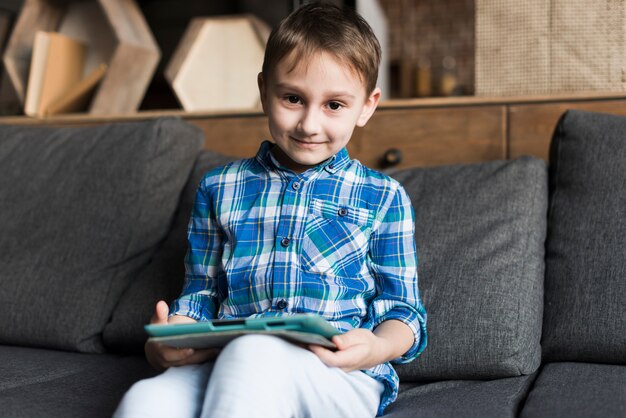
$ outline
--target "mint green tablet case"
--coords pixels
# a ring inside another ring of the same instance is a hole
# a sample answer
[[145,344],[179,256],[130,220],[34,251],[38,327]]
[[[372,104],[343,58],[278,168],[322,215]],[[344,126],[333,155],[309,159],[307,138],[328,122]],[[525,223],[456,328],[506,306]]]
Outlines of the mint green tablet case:
[[152,341],[179,348],[204,348],[221,347],[236,337],[248,334],[265,334],[277,336],[294,342],[319,345],[329,348],[337,348],[329,339],[341,333],[339,331],[319,316],[311,314],[298,314],[294,315],[241,319],[214,320],[189,324],[159,325],[145,325],[145,330],[151,337]]

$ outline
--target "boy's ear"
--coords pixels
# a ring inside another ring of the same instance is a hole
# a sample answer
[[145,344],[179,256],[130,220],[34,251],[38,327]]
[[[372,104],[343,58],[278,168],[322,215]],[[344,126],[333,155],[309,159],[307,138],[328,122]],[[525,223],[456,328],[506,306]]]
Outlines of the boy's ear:
[[259,90],[261,105],[264,113],[266,113],[266,86],[265,81],[263,77],[263,74],[264,73],[260,72],[257,77],[257,81]]
[[364,103],[362,111],[357,121],[356,126],[361,127],[365,126],[368,121],[373,114],[379,102],[381,96],[381,92],[380,88],[376,87],[369,96]]

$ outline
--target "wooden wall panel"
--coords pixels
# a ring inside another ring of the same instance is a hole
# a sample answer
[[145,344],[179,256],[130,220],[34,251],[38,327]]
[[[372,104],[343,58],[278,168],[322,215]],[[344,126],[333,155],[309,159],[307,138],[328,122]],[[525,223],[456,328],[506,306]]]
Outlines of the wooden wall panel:
[[475,106],[444,108],[379,109],[366,126],[356,131],[350,149],[352,156],[366,165],[375,168],[381,168],[380,162],[386,151],[392,148],[400,149],[403,158],[398,168],[413,166],[430,166],[460,163],[467,163],[506,158],[505,123],[505,107],[495,106]]
[[[426,99],[386,102],[381,105],[365,128],[356,128],[348,148],[351,156],[376,169],[383,168],[380,163],[387,151],[396,148],[402,153],[402,161],[396,168],[478,162],[532,155],[547,160],[550,139],[560,116],[568,109],[576,109],[626,115],[626,96],[607,97],[594,96],[564,97],[545,96],[511,100],[487,98]],[[152,111],[113,116],[63,115],[42,119],[19,117],[0,118],[0,124],[63,126],[80,126],[151,119],[160,116],[180,117],[201,128],[206,136],[205,148],[228,155],[246,158],[254,155],[262,141],[270,138],[266,118],[260,111],[217,113],[173,111]]]
[[205,148],[222,154],[245,158],[251,157],[255,155],[262,140],[271,139],[267,125],[267,118],[261,114],[240,117],[238,116],[213,118],[184,118],[189,122],[201,128],[205,134]]
[[[396,168],[462,163],[467,163],[506,158],[506,147],[504,123],[505,107],[495,106],[480,106],[458,107],[453,110],[442,108],[418,109],[379,109],[364,128],[357,128],[348,146],[349,154],[371,168],[384,168],[381,162],[386,151],[393,148],[402,151],[403,160]],[[262,140],[270,139],[266,116],[252,114],[244,117],[195,118],[191,116],[185,119],[204,130],[206,138],[205,148],[228,155],[243,157],[254,156]]]
[[550,142],[557,123],[563,113],[569,109],[576,109],[622,115],[626,115],[626,100],[609,100],[605,101],[575,102],[556,103],[510,105],[508,118],[509,158],[514,158],[524,155],[531,155],[548,160]]

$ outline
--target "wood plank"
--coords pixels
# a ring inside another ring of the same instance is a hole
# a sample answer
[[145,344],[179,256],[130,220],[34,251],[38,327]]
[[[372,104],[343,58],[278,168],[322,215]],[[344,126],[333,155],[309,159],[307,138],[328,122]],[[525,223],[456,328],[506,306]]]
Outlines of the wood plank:
[[[380,161],[387,150],[397,148],[403,153],[404,161],[397,167],[423,166],[484,161],[507,158],[515,158],[525,154],[547,159],[550,138],[560,116],[566,109],[577,109],[626,115],[626,98],[619,96],[608,98],[601,96],[593,96],[586,101],[581,97],[569,97],[569,100],[557,101],[527,98],[524,102],[498,104],[489,100],[451,98],[445,100],[446,106],[423,100],[396,101],[392,104],[386,103],[378,110],[365,128],[355,130],[354,136],[348,147],[351,156],[374,168],[381,168]],[[43,119],[35,119],[23,117],[10,117],[0,118],[0,124],[67,126],[79,126],[149,119],[164,116],[180,117],[201,128],[206,135],[205,148],[236,157],[249,157],[254,155],[261,141],[270,137],[265,116],[259,111],[203,112],[186,112],[178,110],[167,110],[121,114],[110,116],[98,116],[81,114],[56,116]]]
[[[85,35],[86,39],[82,38],[91,50],[105,46],[104,50],[96,53],[98,59],[88,59],[88,71],[100,64],[103,57],[110,58],[107,62],[109,69],[102,82],[95,93],[89,112],[97,114],[110,114],[137,111],[160,58],[160,50],[135,0],[97,0],[97,5],[93,2],[73,2],[50,0],[27,0],[20,13],[4,55],[5,66],[19,98],[24,102],[30,59],[34,36],[37,30],[54,31],[59,29],[73,32],[67,35]],[[66,17],[70,19],[67,23],[63,21]],[[69,4],[71,13],[67,14]]]
[[11,14],[4,10],[0,9],[0,55],[2,55],[4,51],[4,48],[11,24]]
[[395,167],[400,168],[415,166],[429,166],[460,163],[468,163],[507,158],[503,126],[505,113],[501,106],[470,106],[456,108],[452,111],[448,109],[429,109],[379,110],[372,118],[366,127],[356,131],[349,149],[353,158],[357,158],[366,165],[373,168],[382,168],[381,161],[388,150],[396,147],[402,154],[402,162]]
[[113,29],[115,37],[118,43],[108,65],[107,73],[96,91],[89,112],[95,114],[105,114],[120,113],[136,111],[139,107],[155,71],[161,56],[161,52],[141,11],[135,0],[98,0],[108,21]]
[[223,112],[188,112],[181,110],[149,110],[151,111],[131,112],[127,112],[114,114],[98,115],[80,113],[63,115],[53,115],[39,119],[35,119],[22,116],[18,116],[0,117],[0,124],[33,125],[50,125],[79,124],[98,124],[146,120],[161,117],[178,117],[186,119],[209,119],[225,117],[236,117],[261,116],[262,112],[260,110],[256,112],[239,112],[235,111]]
[[[8,74],[5,70],[1,61],[0,63],[0,115],[5,114],[14,114],[18,112],[21,107],[21,105]],[[10,32],[13,22],[13,14],[6,10],[0,9],[0,60],[3,55],[7,39],[9,38]]]
[[203,118],[184,118],[189,122],[199,127],[204,131],[205,137],[205,149],[228,155],[245,158],[251,157],[255,155],[261,142],[271,138],[268,128],[267,118],[263,115],[254,115],[243,117]]
[[626,100],[606,100],[595,102],[575,102],[517,105],[509,107],[509,143],[510,153],[509,158],[516,158],[523,155],[531,155],[548,160],[550,142],[557,123],[562,114],[569,109],[575,109],[614,114],[626,116]]
[[[510,106],[521,104],[529,104],[582,102],[586,103],[598,101],[617,100],[626,100],[626,94],[620,93],[605,93],[592,92],[588,93],[573,93],[558,95],[537,95],[513,97],[477,97],[473,96],[387,100],[380,103],[377,113],[384,110],[420,109],[431,108],[445,108],[452,110],[458,107],[495,105]],[[241,109],[210,111],[186,111],[178,109],[171,109],[116,113],[104,115],[81,114],[54,116],[54,121],[59,123],[67,121],[82,120],[97,121],[101,123],[123,120],[142,120],[162,116],[173,116],[199,118],[212,118],[236,116],[262,115],[261,107],[257,109]],[[21,117],[0,117],[0,123],[16,123],[20,124],[35,123],[49,123],[45,121],[35,121]]]
[[452,107],[476,105],[507,105],[541,103],[568,102],[575,102],[579,101],[586,102],[622,99],[626,99],[626,94],[622,92],[595,92],[580,92],[556,94],[493,97],[471,96],[449,97],[416,98],[410,99],[391,99],[380,103],[379,109],[397,108]]
[[24,3],[19,16],[15,23],[3,56],[3,60],[6,70],[13,85],[14,90],[20,102],[23,103],[25,99],[31,57],[35,34],[37,30],[51,31],[55,30],[61,20],[64,10],[65,5],[60,5],[54,6],[45,2],[44,0],[31,0]]

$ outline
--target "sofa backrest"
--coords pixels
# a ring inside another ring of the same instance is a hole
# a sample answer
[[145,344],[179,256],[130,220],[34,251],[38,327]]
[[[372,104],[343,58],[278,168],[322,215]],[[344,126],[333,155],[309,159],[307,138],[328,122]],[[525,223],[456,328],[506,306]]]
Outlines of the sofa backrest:
[[179,201],[178,210],[171,228],[162,244],[146,266],[139,272],[130,285],[122,295],[119,302],[114,311],[110,322],[106,325],[103,336],[105,345],[109,350],[120,353],[142,353],[147,334],[143,330],[143,326],[148,323],[153,313],[157,301],[164,300],[169,303],[181,293],[185,271],[184,266],[184,258],[187,247],[187,229],[197,189],[204,174],[213,168],[227,163],[235,159],[208,151],[202,151],[196,161]]
[[[550,164],[550,211],[546,261],[545,317],[543,313],[544,246],[548,200],[546,164],[534,158],[476,164],[403,170],[393,175],[406,187],[415,207],[420,287],[428,315],[429,346],[414,363],[396,366],[403,381],[502,377],[533,373],[541,362],[541,325],[544,329],[542,341],[544,360],[624,362],[626,350],[625,298],[626,254],[625,147],[626,118],[582,112],[568,112],[555,131]],[[172,300],[180,290],[184,274],[183,259],[186,248],[186,228],[197,185],[206,171],[233,158],[199,151],[203,133],[180,120],[166,119],[140,123],[65,129],[0,126],[0,265],[0,315],[0,342],[93,352],[109,349],[119,352],[141,352],[146,337],[143,330],[158,299]]]
[[0,343],[54,348],[87,352],[104,352],[102,333],[120,297],[142,266],[146,264],[169,230],[181,191],[203,142],[203,135],[200,130],[178,119],[167,118],[138,123],[125,123],[77,128],[52,128],[13,126],[0,126],[0,284]]
[[547,204],[547,170],[543,161],[528,156],[511,161],[498,161],[480,164],[413,169],[396,173],[395,177],[403,184],[412,200],[416,216],[416,240],[419,262],[419,285],[428,317],[429,342],[425,351],[414,362],[396,366],[401,379],[407,381],[454,379],[487,379],[534,373],[541,363],[540,344],[543,298],[544,250]]
[[550,195],[549,224],[546,248],[545,309],[542,343],[544,359],[548,361],[581,361],[626,364],[626,117],[579,111],[568,111],[561,119],[555,131],[550,151]]
[[[395,175],[405,186],[413,201],[417,217],[416,236],[420,261],[420,285],[429,315],[429,328],[432,337],[425,353],[413,363],[398,367],[404,380],[443,378],[489,378],[532,373],[540,364],[539,343],[542,311],[543,249],[547,200],[546,164],[532,157],[506,162],[405,170]],[[200,155],[184,191],[173,227],[163,245],[122,296],[104,333],[104,339],[108,348],[118,352],[142,352],[146,336],[141,327],[149,321],[157,299],[173,300],[180,291],[184,274],[183,261],[186,248],[186,229],[196,189],[205,171],[233,159],[205,151]]]

